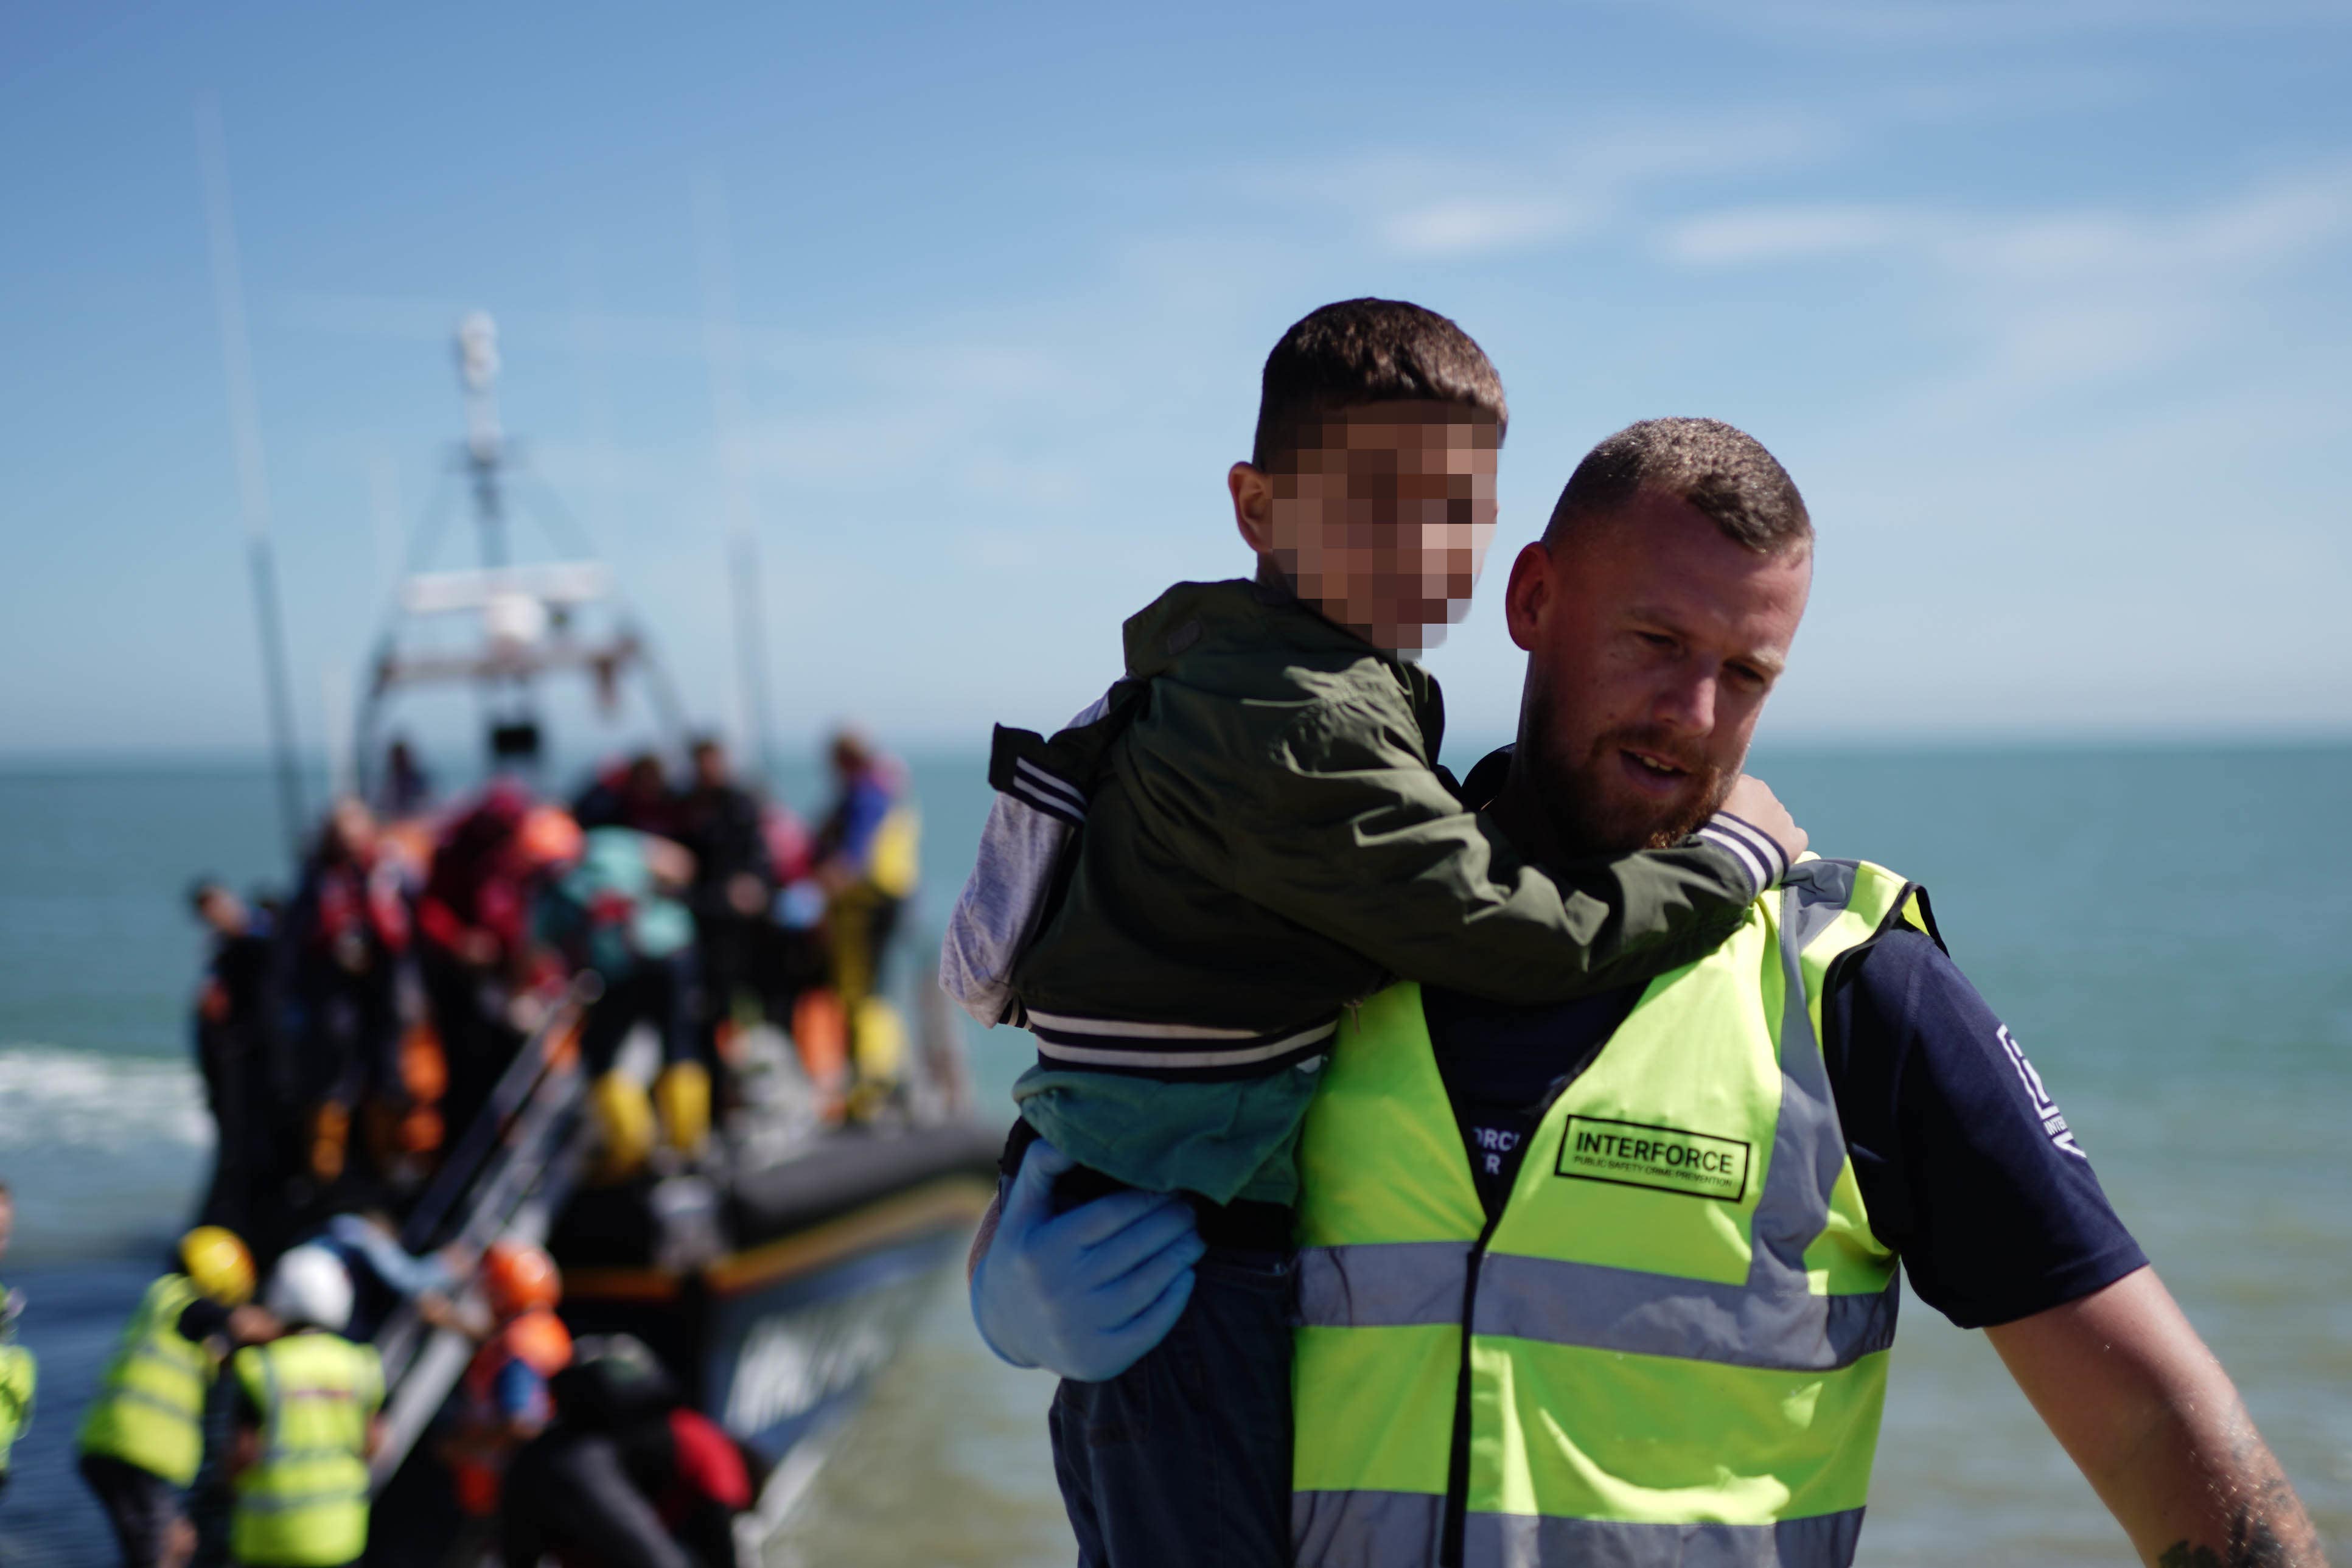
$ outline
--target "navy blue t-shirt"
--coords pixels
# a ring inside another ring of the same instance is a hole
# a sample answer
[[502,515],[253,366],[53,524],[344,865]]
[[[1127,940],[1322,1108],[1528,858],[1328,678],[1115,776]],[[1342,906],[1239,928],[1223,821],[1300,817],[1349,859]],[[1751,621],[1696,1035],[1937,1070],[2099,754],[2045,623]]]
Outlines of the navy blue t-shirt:
[[[2146,1264],[2145,1256],[2112,1209],[2063,1114],[2012,1037],[1935,940],[1904,927],[1883,936],[1845,966],[1823,1007],[1824,1051],[1834,1098],[1874,1234],[1901,1257],[1915,1293],[1964,1329],[2001,1324],[2079,1299]],[[1639,998],[1635,987],[1548,1009],[1518,1009],[1428,987],[1423,1001],[1440,1067],[1490,1217],[1509,1192],[1527,1139],[1557,1092],[1589,1065]]]

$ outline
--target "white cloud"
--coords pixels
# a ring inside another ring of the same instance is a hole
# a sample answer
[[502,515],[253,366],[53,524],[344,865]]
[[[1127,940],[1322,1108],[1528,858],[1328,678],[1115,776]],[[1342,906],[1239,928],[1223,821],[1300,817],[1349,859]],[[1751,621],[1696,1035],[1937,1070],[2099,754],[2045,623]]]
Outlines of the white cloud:
[[1915,279],[1921,321],[1943,333],[1958,326],[1971,340],[1970,363],[1938,393],[1952,407],[2137,372],[2221,340],[2262,306],[2259,285],[2328,251],[2352,231],[2352,168],[2330,167],[2271,180],[2201,206],[2160,214],[2108,209],[2026,214],[1828,204],[1738,207],[1668,221],[1656,233],[1654,246],[1664,257],[1688,267],[1721,268],[1870,254]]
[[1684,0],[1678,8],[1714,22],[1779,37],[1796,30],[1843,45],[1948,46],[2122,32],[2174,31],[2233,31],[2342,25],[2348,19],[2344,6],[2323,0]]
[[1559,236],[1577,227],[1581,214],[1573,203],[1527,198],[1484,199],[1467,198],[1442,201],[1396,213],[1380,221],[1379,234],[1389,248],[1406,256],[1444,256],[1492,253]]
[[1243,176],[1234,183],[1294,215],[1301,203],[1335,212],[1352,231],[1391,256],[1410,259],[1464,259],[1503,254],[1599,233],[1636,208],[1654,188],[1679,178],[1718,178],[1802,164],[1827,153],[1843,139],[1827,120],[1803,112],[1577,127],[1531,137],[1504,159],[1381,153],[1314,166],[1282,166]]
[[1894,209],[1828,204],[1742,208],[1710,214],[1668,225],[1660,246],[1668,258],[1692,266],[1723,266],[1815,258],[1883,247],[1901,240],[1916,225],[1910,215]]

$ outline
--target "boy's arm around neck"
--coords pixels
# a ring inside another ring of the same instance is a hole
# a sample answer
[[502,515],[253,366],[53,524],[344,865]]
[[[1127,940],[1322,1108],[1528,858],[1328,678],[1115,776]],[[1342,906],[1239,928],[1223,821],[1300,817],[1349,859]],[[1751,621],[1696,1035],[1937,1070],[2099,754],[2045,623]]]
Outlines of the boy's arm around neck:
[[1542,1005],[1651,978],[1712,948],[1737,926],[1760,887],[1754,869],[1723,848],[1702,841],[1541,870],[1520,855],[1488,816],[1465,810],[1435,771],[1414,706],[1393,675],[1373,675],[1326,685],[1311,701],[1257,705],[1202,700],[1198,722],[1183,723],[1184,690],[1156,684],[1160,722],[1138,731],[1127,779],[1165,846],[1246,899],[1355,950],[1392,974],[1517,1004]]

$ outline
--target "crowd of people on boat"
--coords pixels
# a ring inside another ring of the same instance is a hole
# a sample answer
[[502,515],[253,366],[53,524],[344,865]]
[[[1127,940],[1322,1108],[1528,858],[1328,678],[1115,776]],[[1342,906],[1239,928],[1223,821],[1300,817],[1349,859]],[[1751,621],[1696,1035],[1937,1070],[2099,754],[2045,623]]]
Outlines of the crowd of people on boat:
[[[400,1309],[473,1342],[472,1361],[423,1446],[447,1470],[462,1516],[461,1560],[661,1567],[733,1564],[732,1519],[756,1499],[763,1461],[696,1411],[650,1351],[625,1334],[574,1339],[558,1314],[562,1275],[544,1249],[519,1239],[410,1251],[403,1218],[543,1023],[565,1008],[601,1145],[597,1180],[709,1167],[746,1031],[780,1026],[821,1118],[885,1117],[898,1093],[903,1033],[882,993],[885,952],[916,873],[916,821],[898,765],[846,730],[828,747],[836,799],[814,830],[738,779],[721,741],[696,739],[682,788],[650,750],[602,768],[568,804],[541,798],[511,776],[445,801],[406,743],[396,743],[373,800],[339,798],[322,820],[289,897],[249,897],[208,878],[190,893],[211,945],[194,1013],[195,1053],[218,1135],[215,1173],[196,1220],[131,1315],[76,1438],[81,1474],[112,1525],[127,1568],[185,1568],[199,1550],[200,1477],[218,1481],[219,1551],[254,1568],[336,1568],[363,1556],[385,1389],[373,1339]],[[31,1423],[37,1366],[12,1333],[22,1296],[0,1294],[0,1487],[10,1445]],[[657,1064],[630,1068],[623,1047],[642,1027],[657,1042]],[[0,1253],[12,1213],[0,1185]]]
[[[429,1179],[442,1153],[475,1121],[532,1029],[567,995],[591,993],[579,1039],[614,1175],[706,1156],[714,1111],[728,1105],[733,1047],[747,1029],[766,1020],[785,1030],[829,1116],[870,1117],[887,1111],[898,1086],[904,1033],[883,995],[885,954],[916,873],[916,822],[898,765],[847,730],[828,747],[836,799],[814,829],[740,781],[720,740],[695,740],[682,787],[651,750],[602,768],[568,804],[539,798],[511,776],[445,803],[404,742],[397,745],[373,802],[346,796],[327,812],[290,897],[268,904],[207,879],[190,896],[213,941],[196,1010],[197,1056],[220,1136],[216,1176],[201,1214],[273,1256],[302,1224],[352,1199],[394,1202]],[[644,1025],[660,1047],[651,1084],[617,1071],[622,1045]]]

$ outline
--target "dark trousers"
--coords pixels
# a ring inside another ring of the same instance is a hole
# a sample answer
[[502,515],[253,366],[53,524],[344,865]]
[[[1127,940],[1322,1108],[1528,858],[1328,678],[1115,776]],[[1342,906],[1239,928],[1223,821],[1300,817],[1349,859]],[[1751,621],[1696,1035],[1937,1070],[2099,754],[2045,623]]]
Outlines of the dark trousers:
[[182,1512],[179,1490],[160,1477],[108,1455],[87,1454],[80,1458],[79,1469],[114,1528],[125,1568],[150,1568],[163,1561],[171,1530]]
[[664,1065],[705,1059],[704,1042],[697,1027],[699,1000],[695,954],[690,948],[664,958],[641,960],[627,974],[607,981],[605,988],[582,1023],[580,1048],[582,1059],[593,1079],[611,1070],[630,1030],[640,1020],[651,1022],[660,1037]]
[[1290,1254],[1212,1246],[1200,1262],[1188,1308],[1165,1340],[1118,1377],[1100,1383],[1061,1382],[1048,1416],[1056,1473],[1079,1549],[1079,1568],[1286,1568],[1290,1562],[1291,1394],[1293,1260]]

